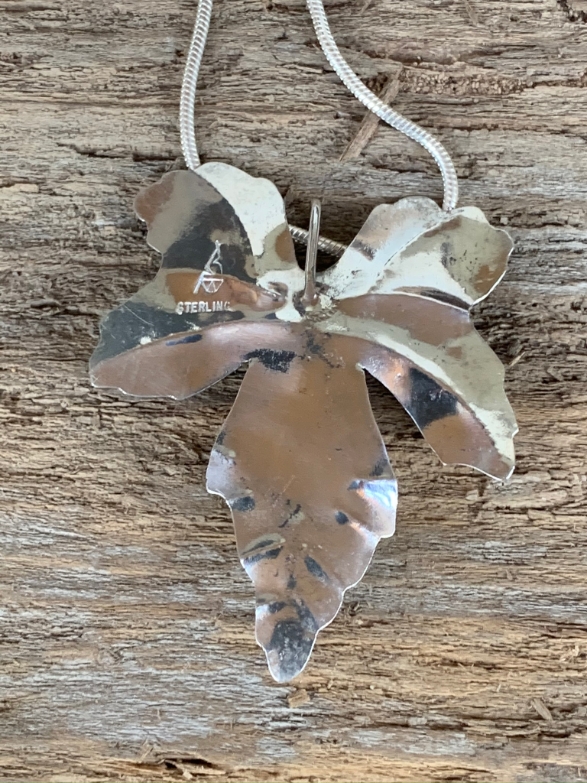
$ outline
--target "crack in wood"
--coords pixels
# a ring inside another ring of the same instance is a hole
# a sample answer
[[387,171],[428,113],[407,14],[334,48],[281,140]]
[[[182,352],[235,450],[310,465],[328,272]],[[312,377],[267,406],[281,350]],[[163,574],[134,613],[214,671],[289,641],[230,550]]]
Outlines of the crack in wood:
[[[343,153],[340,158],[340,162],[345,162],[360,156],[362,152],[376,134],[381,121],[379,117],[371,112],[368,112],[366,116],[364,117],[356,134]],[[387,82],[383,87],[379,95],[380,100],[387,104],[393,103],[399,92],[402,69],[401,66],[394,77],[389,77]]]
[[562,8],[570,21],[574,22],[587,23],[587,0],[557,0],[558,5]]

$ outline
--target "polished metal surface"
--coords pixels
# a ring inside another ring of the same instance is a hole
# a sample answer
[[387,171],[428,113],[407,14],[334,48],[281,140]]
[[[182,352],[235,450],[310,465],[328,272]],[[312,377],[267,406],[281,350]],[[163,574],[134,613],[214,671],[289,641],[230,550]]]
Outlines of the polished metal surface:
[[317,200],[313,200],[311,208],[305,268],[305,287],[300,301],[303,307],[312,307],[316,305],[319,299],[316,281],[317,267],[317,256],[319,244],[319,236],[321,216],[321,203]]
[[[190,397],[247,362],[249,367],[237,399],[213,449],[208,470],[208,490],[224,497],[232,510],[240,559],[255,585],[257,598],[256,631],[275,679],[286,682],[304,669],[319,631],[336,616],[346,590],[361,579],[381,538],[393,535],[398,487],[369,405],[364,372],[373,374],[396,396],[444,463],[468,465],[498,479],[507,479],[514,467],[515,418],[503,389],[504,368],[470,322],[469,307],[487,295],[504,275],[512,245],[507,233],[492,228],[477,208],[463,208],[448,214],[428,199],[412,198],[377,207],[338,262],[321,274],[298,268],[281,196],[273,185],[225,164],[211,163],[192,171],[173,171],[139,197],[136,208],[148,225],[148,242],[162,253],[162,266],[155,279],[103,320],[100,342],[91,360],[92,381],[98,387],[114,387],[136,396]],[[320,221],[315,207],[310,234],[315,239]],[[311,242],[310,263],[316,254]]]

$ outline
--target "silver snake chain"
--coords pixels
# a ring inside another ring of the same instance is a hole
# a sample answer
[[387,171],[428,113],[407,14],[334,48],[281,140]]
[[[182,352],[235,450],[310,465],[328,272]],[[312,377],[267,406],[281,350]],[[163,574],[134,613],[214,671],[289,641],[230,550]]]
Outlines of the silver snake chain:
[[[440,170],[444,185],[443,209],[448,212],[454,209],[458,201],[458,181],[455,167],[447,150],[433,135],[395,111],[369,90],[351,68],[341,53],[333,37],[322,0],[307,0],[307,4],[320,45],[330,65],[347,88],[365,107],[392,127],[421,145],[435,160]],[[182,150],[186,164],[190,170],[196,170],[200,163],[195,134],[195,103],[198,77],[209,30],[213,7],[213,0],[199,0],[193,35],[187,58],[181,93],[180,112],[180,129]],[[319,248],[333,255],[340,255],[346,249],[345,245],[320,237]],[[300,243],[307,243],[308,231],[291,225],[292,237]]]

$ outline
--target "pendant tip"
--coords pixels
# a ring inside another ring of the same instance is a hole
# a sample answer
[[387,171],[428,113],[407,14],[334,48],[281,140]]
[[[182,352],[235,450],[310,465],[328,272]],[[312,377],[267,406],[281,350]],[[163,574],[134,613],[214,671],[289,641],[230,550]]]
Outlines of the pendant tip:
[[275,626],[268,644],[259,643],[264,649],[270,674],[277,683],[284,684],[289,682],[298,677],[304,670],[311,656],[314,646],[317,633],[309,633],[301,622],[291,619],[279,621]]

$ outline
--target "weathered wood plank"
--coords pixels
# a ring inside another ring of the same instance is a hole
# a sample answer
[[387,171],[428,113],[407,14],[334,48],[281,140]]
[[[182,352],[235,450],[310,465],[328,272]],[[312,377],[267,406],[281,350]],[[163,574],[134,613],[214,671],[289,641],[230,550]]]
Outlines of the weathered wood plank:
[[[436,132],[454,155],[462,182],[463,202],[478,203],[497,224],[509,226],[517,244],[510,274],[476,315],[480,329],[509,367],[507,385],[521,425],[518,473],[503,487],[467,470],[441,468],[401,409],[373,382],[373,406],[400,480],[401,498],[397,536],[380,547],[364,583],[350,593],[341,616],[321,636],[309,670],[294,687],[273,685],[254,640],[252,590],[236,559],[230,520],[222,503],[203,492],[207,456],[240,382],[235,375],[189,403],[133,402],[90,390],[86,370],[100,315],[149,279],[158,264],[131,209],[135,193],[178,162],[177,95],[196,4],[174,0],[128,0],[102,3],[2,0],[0,42],[1,207],[0,371],[2,431],[0,498],[0,775],[5,780],[150,780],[587,781],[586,451],[587,447],[587,155],[587,22],[581,0],[344,0],[328,4],[333,26],[353,66],[375,87],[402,68],[396,107]],[[413,193],[441,197],[439,176],[423,151],[383,127],[357,160],[338,161],[365,114],[330,72],[317,48],[303,1],[219,0],[202,77],[197,125],[204,158],[225,160],[273,179],[286,196],[292,222],[306,222],[310,198],[323,197],[325,232],[342,241],[350,239],[374,204]]]

